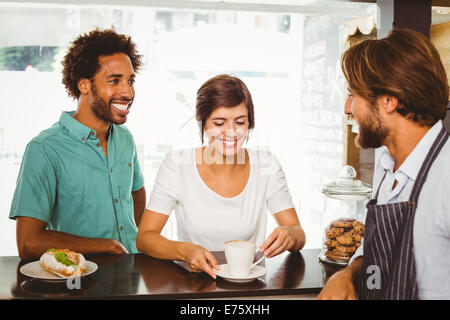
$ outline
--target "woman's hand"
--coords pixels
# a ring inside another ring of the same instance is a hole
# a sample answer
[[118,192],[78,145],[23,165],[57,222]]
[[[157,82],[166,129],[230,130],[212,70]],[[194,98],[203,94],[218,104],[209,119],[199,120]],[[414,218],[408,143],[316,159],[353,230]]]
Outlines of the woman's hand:
[[260,247],[261,252],[268,258],[273,257],[287,250],[291,249],[295,246],[296,242],[296,232],[295,227],[283,226],[279,226],[272,232],[266,240]]
[[185,249],[185,257],[184,259],[189,266],[192,272],[201,272],[203,271],[210,275],[212,278],[216,279],[216,275],[214,269],[217,270],[219,269],[217,259],[212,255],[213,254],[201,246],[188,243]]
[[290,208],[274,214],[274,217],[279,226],[272,232],[263,244],[259,247],[262,253],[268,258],[273,257],[287,250],[294,252],[301,250],[305,244],[306,238],[305,234],[301,226],[296,212],[294,208]]

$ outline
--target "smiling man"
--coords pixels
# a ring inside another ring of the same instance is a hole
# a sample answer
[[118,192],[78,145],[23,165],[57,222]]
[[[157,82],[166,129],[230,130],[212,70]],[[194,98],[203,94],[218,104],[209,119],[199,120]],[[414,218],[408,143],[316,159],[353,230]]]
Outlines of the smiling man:
[[351,114],[360,127],[356,142],[363,148],[381,148],[374,172],[374,192],[372,200],[368,202],[363,242],[345,268],[331,276],[319,295],[319,299],[399,300],[434,299],[450,299],[450,258],[448,254],[450,246],[450,208],[449,204],[450,184],[450,144],[449,135],[442,122],[446,115],[449,95],[448,78],[438,52],[432,43],[420,33],[405,29],[393,29],[385,39],[366,40],[348,49],[342,56],[342,69],[348,84],[349,93],[344,113]]
[[113,30],[95,30],[76,38],[63,60],[63,82],[69,95],[78,101],[78,107],[76,111],[62,113],[58,122],[32,139],[25,149],[9,216],[17,221],[17,244],[20,258],[36,258],[50,248],[67,248],[82,253],[105,253],[118,254],[137,251],[135,243],[138,225],[145,207],[146,197],[143,178],[138,161],[136,149],[132,135],[124,125],[134,99],[134,89],[135,73],[142,67],[141,55],[137,54],[135,45],[129,37],[118,34]]

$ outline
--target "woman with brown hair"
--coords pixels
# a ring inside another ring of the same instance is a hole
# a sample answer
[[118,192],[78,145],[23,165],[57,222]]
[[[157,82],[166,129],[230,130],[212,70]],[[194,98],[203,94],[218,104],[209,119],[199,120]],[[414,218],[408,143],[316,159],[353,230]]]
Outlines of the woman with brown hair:
[[[227,75],[220,75],[207,80],[197,92],[196,117],[200,126],[202,142],[206,136],[209,141],[207,145],[200,148],[174,151],[168,154],[157,174],[156,181],[138,231],[137,246],[140,251],[151,256],[162,259],[186,261],[193,272],[206,272],[215,279],[218,266],[217,261],[210,251],[223,251],[224,242],[230,240],[249,240],[255,242],[266,257],[272,257],[287,250],[294,252],[301,249],[305,242],[305,235],[299,221],[286,184],[284,174],[278,161],[270,152],[251,150],[242,147],[250,131],[255,126],[254,110],[251,94],[244,83],[238,78]],[[160,234],[174,208],[176,213],[179,241],[169,240]],[[273,215],[279,226],[266,239],[267,210]]]

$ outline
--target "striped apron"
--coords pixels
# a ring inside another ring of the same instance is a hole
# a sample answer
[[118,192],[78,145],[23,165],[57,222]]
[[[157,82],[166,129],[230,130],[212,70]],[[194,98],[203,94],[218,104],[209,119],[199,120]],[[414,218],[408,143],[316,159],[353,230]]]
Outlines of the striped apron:
[[409,201],[389,204],[377,205],[377,199],[381,185],[386,175],[382,179],[375,196],[367,205],[363,250],[363,257],[358,288],[358,299],[372,299],[407,300],[418,299],[418,290],[416,280],[415,262],[413,250],[413,229],[415,213],[419,196],[428,173],[433,163],[449,136],[448,132],[443,127],[429,151],[422,165],[417,178],[413,186]]

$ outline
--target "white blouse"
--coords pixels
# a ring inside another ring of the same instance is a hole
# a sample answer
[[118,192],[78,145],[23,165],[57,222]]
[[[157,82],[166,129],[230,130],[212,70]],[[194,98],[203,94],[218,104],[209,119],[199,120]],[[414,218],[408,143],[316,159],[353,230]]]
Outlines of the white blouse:
[[250,174],[246,186],[239,195],[229,198],[222,197],[207,186],[198,173],[195,158],[195,149],[185,149],[169,152],[159,169],[146,209],[163,214],[170,215],[175,208],[179,241],[188,242],[200,245],[210,251],[224,251],[224,242],[230,240],[248,240],[256,242],[257,247],[264,242],[266,237],[267,211],[274,214],[287,209],[294,208],[283,171],[276,157],[267,151],[246,149],[250,160]]

